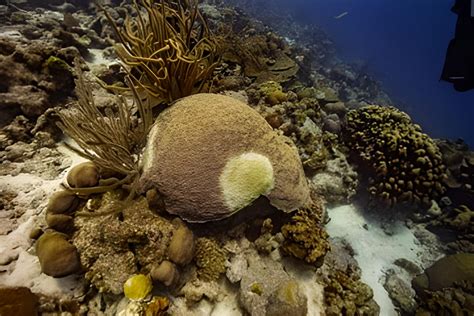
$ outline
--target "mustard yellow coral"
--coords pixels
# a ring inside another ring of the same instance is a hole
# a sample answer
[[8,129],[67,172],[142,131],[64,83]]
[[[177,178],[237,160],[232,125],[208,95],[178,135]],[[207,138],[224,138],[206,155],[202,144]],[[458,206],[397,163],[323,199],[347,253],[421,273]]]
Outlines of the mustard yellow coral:
[[222,248],[216,240],[204,237],[197,239],[196,245],[196,252],[195,261],[198,268],[197,272],[199,278],[205,281],[217,280],[221,274],[225,272],[225,263],[227,259],[226,251]]
[[310,264],[314,264],[319,262],[330,248],[328,241],[328,235],[321,223],[318,213],[318,205],[312,204],[309,206],[298,210],[288,223],[282,226],[281,231],[285,239],[282,245],[282,250],[286,253],[295,257],[301,259]]

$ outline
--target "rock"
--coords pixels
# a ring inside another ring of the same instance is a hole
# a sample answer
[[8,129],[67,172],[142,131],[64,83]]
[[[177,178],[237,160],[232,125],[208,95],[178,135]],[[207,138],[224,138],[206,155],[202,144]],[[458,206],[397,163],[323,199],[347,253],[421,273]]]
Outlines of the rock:
[[39,314],[38,308],[39,306],[39,300],[37,296],[31,292],[29,288],[23,287],[0,287],[0,315],[5,316],[21,315],[30,316],[34,316]]
[[299,315],[307,315],[307,298],[301,291],[301,289],[298,284],[295,280],[289,280],[289,281],[282,283],[278,288],[269,298],[269,302],[267,306],[266,316],[276,316]]
[[218,283],[214,281],[209,282],[198,279],[193,279],[186,283],[180,290],[179,294],[184,296],[186,300],[187,304],[191,304],[196,303],[205,298],[211,302],[219,301],[223,299],[224,295]]
[[414,299],[415,294],[411,286],[404,281],[392,270],[387,273],[385,281],[384,286],[395,305],[399,307],[404,312],[409,314],[413,314],[415,312],[417,305]]
[[422,271],[420,267],[411,261],[407,259],[403,258],[399,258],[394,261],[394,264],[402,268],[409,273],[409,274],[414,275],[421,273]]
[[76,248],[66,240],[66,235],[55,232],[45,232],[38,240],[36,244],[36,252],[41,266],[42,272],[50,276],[57,277],[63,277],[78,272],[81,268],[79,259],[79,255]]
[[240,281],[246,272],[248,265],[247,261],[242,253],[238,253],[233,257],[231,258],[226,271],[226,276],[228,280],[232,283],[235,283]]
[[[167,211],[191,222],[202,222],[227,218],[262,195],[266,196],[272,205],[286,212],[292,211],[305,204],[309,199],[309,192],[301,163],[296,150],[289,140],[276,133],[266,121],[254,110],[244,103],[230,97],[212,94],[197,94],[182,99],[161,113],[150,133],[144,153],[143,173],[140,180],[143,192],[155,186],[164,196]],[[273,179],[272,183],[262,180],[262,176],[269,181]]]
[[419,275],[412,280],[412,287],[416,290],[417,294],[422,295],[425,290],[436,291],[453,286],[454,283],[464,281],[474,282],[474,254],[468,253],[457,253],[459,254],[445,256],[437,261],[430,267],[426,269],[424,273]]
[[347,112],[347,109],[344,103],[342,102],[336,102],[332,103],[328,103],[326,104],[321,108],[328,114],[336,114],[339,118],[343,118]]
[[311,180],[310,185],[312,189],[319,195],[324,197],[329,204],[334,205],[344,204],[349,202],[351,198],[355,195],[358,184],[358,177],[357,173],[349,163],[344,155],[340,151],[335,151],[335,158],[328,161],[325,170],[316,174]]
[[133,275],[138,273],[136,266],[136,259],[131,251],[116,253],[106,253],[100,256],[88,270],[85,275],[86,280],[90,281],[99,292],[109,293],[119,295],[123,293],[123,287],[126,281]]
[[336,118],[335,119],[330,115],[326,117],[325,116],[323,123],[323,127],[321,128],[325,131],[335,134],[339,134],[341,131],[341,124],[336,114]]
[[167,253],[170,260],[175,263],[181,265],[185,265],[189,263],[193,259],[194,253],[194,235],[192,231],[183,224],[175,230],[172,236],[171,241],[168,247]]
[[[246,253],[248,262],[248,269],[243,275],[240,284],[240,291],[239,300],[242,307],[250,316],[271,315],[279,315],[276,306],[269,306],[274,302],[281,302],[287,306],[291,305],[296,311],[305,310],[305,303],[307,298],[301,293],[296,281],[291,278],[284,269],[282,265],[269,257],[260,257],[255,250]],[[305,313],[297,315],[305,315]]]

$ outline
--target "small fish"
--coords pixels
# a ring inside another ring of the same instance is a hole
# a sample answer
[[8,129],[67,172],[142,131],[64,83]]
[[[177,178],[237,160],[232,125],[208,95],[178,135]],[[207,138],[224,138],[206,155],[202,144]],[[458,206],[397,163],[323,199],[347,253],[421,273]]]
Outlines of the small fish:
[[334,17],[334,19],[339,19],[347,15],[349,13],[346,11],[344,12],[343,12],[340,14]]

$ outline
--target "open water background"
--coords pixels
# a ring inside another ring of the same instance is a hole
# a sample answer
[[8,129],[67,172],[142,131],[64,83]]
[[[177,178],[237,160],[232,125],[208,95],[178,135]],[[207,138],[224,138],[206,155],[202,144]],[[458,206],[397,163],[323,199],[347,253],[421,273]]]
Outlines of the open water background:
[[[267,4],[293,15],[301,24],[314,24],[321,27],[335,43],[338,54],[344,61],[364,64],[368,70],[377,80],[381,81],[385,89],[399,108],[408,112],[414,121],[420,124],[425,132],[436,138],[464,139],[472,148],[474,144],[474,91],[464,92],[456,92],[450,83],[439,81],[449,40],[453,39],[457,16],[450,11],[455,0],[290,0],[274,0]],[[348,14],[338,19],[334,18],[344,12]]]

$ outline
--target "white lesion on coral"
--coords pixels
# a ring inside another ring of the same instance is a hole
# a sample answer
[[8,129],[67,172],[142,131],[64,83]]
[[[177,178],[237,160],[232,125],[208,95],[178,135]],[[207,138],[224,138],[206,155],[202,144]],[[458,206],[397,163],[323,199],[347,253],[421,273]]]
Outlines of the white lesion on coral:
[[273,167],[270,161],[266,156],[253,152],[249,152],[230,159],[226,164],[220,176],[219,180],[221,189],[226,205],[232,210],[237,211],[248,205],[261,195],[267,194],[273,189],[275,181]]

